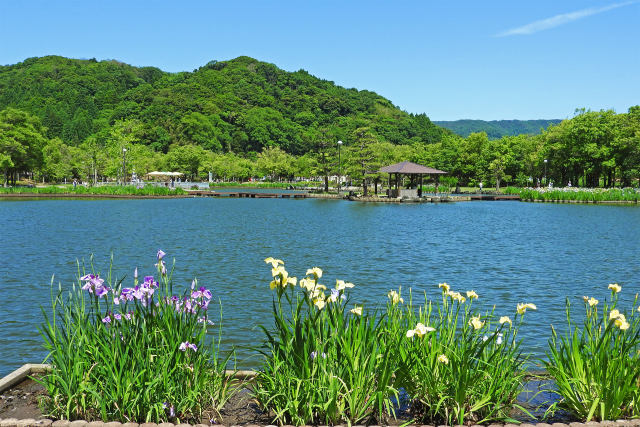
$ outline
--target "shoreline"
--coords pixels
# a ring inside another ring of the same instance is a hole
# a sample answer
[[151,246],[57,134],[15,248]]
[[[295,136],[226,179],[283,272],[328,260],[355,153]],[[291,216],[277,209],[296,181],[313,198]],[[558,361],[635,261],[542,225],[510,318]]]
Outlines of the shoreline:
[[[421,199],[410,199],[379,197],[363,197],[333,194],[297,193],[306,195],[302,197],[277,197],[281,198],[307,198],[341,200],[375,203],[428,203],[474,201],[516,201],[534,203],[550,203],[616,205],[639,205],[638,201],[630,200],[619,200],[603,201],[562,199],[557,200],[521,199],[517,197],[508,197],[504,195],[488,194],[471,194],[425,197]],[[171,195],[97,194],[55,193],[0,193],[0,199],[85,199],[174,199],[203,197],[202,190],[187,190],[189,194]],[[223,192],[219,192],[219,196],[214,198],[226,198]]]

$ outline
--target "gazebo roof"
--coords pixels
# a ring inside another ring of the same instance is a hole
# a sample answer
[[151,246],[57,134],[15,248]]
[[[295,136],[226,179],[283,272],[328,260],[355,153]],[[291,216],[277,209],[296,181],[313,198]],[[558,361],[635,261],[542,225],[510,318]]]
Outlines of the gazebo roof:
[[396,164],[390,165],[382,168],[377,172],[386,173],[411,174],[446,174],[447,172],[413,163],[408,161],[404,161]]

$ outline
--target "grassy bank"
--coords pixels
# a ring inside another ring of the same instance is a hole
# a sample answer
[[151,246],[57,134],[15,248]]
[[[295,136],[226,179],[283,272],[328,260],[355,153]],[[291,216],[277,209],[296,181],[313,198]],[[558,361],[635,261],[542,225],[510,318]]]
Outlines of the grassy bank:
[[570,187],[564,188],[525,188],[509,187],[504,190],[504,194],[515,194],[520,195],[521,199],[525,201],[565,201],[588,202],[597,202],[601,203],[612,202],[633,202],[637,203],[640,198],[640,192],[634,189],[629,188],[621,189],[594,189]]
[[73,186],[49,186],[45,187],[16,187],[0,188],[0,195],[7,194],[50,194],[54,195],[59,194],[96,195],[123,195],[148,196],[187,195],[186,191],[180,188],[173,189],[165,187],[161,187],[147,186],[142,188],[138,188],[134,186],[110,186],[90,187],[78,186],[74,188]]
[[[299,188],[312,186],[315,187],[323,186],[324,183],[312,181],[302,181],[293,183],[287,182],[273,182],[253,181],[251,182],[213,182],[209,184],[209,188],[230,188],[228,187],[237,188],[264,188],[285,189],[289,189],[290,187]],[[335,186],[330,184],[330,188]]]

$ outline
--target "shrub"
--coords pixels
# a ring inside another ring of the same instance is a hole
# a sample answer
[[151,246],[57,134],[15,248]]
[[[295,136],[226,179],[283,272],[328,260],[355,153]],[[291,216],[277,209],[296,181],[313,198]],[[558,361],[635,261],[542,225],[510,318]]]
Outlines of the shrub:
[[84,274],[64,299],[60,286],[58,293],[52,296],[52,315],[45,314],[45,322],[41,329],[48,355],[46,359],[52,366],[52,372],[40,380],[50,395],[43,408],[51,416],[63,419],[80,419],[128,422],[195,421],[213,418],[233,391],[233,385],[225,375],[226,359],[220,359],[216,342],[208,345],[205,340],[210,320],[207,310],[212,296],[209,290],[198,286],[196,281],[180,296],[173,295],[172,272],[168,272],[163,259],[165,253],[159,250],[157,266],[159,282],[151,275],[139,282],[136,268],[132,287],[122,287],[122,280],[113,282],[110,270],[105,280],[97,274]]

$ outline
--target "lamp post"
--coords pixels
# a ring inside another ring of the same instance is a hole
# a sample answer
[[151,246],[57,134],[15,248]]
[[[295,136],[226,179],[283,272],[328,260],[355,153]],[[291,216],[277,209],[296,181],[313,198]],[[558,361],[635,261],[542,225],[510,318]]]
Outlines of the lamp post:
[[547,184],[547,167],[548,159],[544,159],[544,180],[546,186]]
[[127,149],[123,147],[123,180],[122,185],[124,186],[126,183],[126,153]]
[[337,142],[338,146],[339,166],[338,186],[338,195],[340,194],[341,186],[341,158],[340,154],[341,150],[341,146],[343,142],[340,140]]

